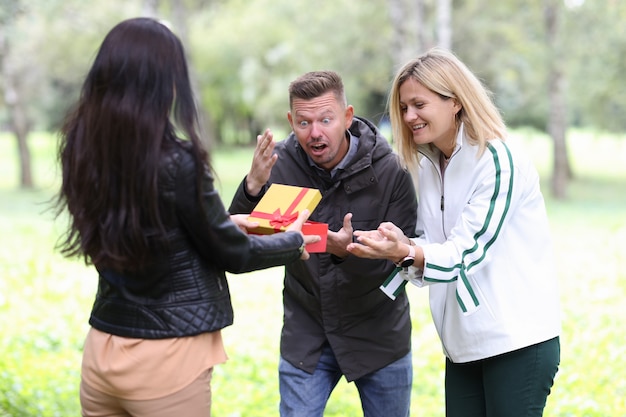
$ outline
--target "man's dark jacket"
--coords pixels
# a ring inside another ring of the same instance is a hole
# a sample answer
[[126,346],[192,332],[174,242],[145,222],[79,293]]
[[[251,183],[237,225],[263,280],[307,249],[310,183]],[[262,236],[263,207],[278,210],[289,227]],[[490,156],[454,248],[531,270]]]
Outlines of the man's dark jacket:
[[169,140],[163,150],[158,180],[160,212],[168,235],[168,244],[142,273],[127,273],[99,267],[99,284],[89,323],[95,328],[108,333],[124,337],[156,339],[189,336],[221,329],[233,323],[233,311],[225,271],[238,273],[280,265],[299,259],[303,239],[299,233],[286,233],[282,236],[247,236],[231,221],[214,186],[213,178],[206,169],[200,185],[200,201],[198,197],[197,165],[185,142]]
[[[410,352],[411,326],[409,304],[405,292],[392,301],[379,288],[395,267],[390,261],[362,259],[351,255],[342,261],[328,253],[313,254],[308,261],[297,261],[286,266],[283,296],[285,318],[281,338],[281,355],[293,365],[310,373],[315,370],[324,343],[329,343],[346,378],[351,381],[382,368]],[[253,197],[245,191],[245,178],[237,191],[229,209],[230,213],[250,213],[271,182],[318,189],[322,192],[322,200],[311,215],[310,220],[327,223],[333,232],[342,228],[344,215],[349,212],[353,213],[352,223],[355,230],[375,230],[381,222],[390,221],[402,228],[407,237],[415,234],[417,204],[413,184],[409,174],[401,168],[396,155],[376,127],[365,119],[355,117],[349,131],[358,139],[358,150],[351,162],[332,179],[319,173],[309,162],[293,133],[286,139],[276,144],[275,151],[279,156],[268,182],[259,196]]]

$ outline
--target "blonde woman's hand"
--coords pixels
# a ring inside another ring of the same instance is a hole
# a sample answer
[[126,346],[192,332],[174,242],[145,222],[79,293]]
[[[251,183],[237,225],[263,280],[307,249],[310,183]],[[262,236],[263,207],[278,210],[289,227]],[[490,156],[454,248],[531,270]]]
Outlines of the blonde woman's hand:
[[359,257],[373,259],[388,259],[394,262],[405,257],[408,253],[408,238],[405,237],[401,229],[390,222],[384,222],[376,230],[364,231],[359,230],[354,232],[357,242],[348,244],[346,249],[351,253]]

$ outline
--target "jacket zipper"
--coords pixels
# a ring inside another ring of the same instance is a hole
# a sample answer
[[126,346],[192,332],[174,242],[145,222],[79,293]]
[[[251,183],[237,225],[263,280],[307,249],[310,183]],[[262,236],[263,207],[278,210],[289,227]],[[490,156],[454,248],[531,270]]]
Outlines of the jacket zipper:
[[444,195],[445,185],[445,170],[441,172],[441,197],[440,202],[441,218],[441,222],[442,232],[445,238],[447,239],[447,235],[445,231],[444,215],[445,207],[445,199]]
[[[421,152],[433,165],[435,168],[439,167],[438,171],[440,175],[441,187],[440,207],[441,213],[441,222],[442,232],[445,239],[447,239],[447,235],[445,231],[444,222],[445,200],[444,196],[445,184],[445,173],[453,156],[457,150],[456,148],[448,161],[448,165],[445,170],[441,170],[441,164],[435,163],[431,157],[425,153]],[[441,334],[441,339],[442,347],[446,356],[449,358],[448,351],[443,338],[443,334]],[[444,302],[441,320],[442,325],[445,321],[446,313],[446,303]],[[443,329],[440,330],[443,332]]]
[[428,161],[435,167],[440,176],[441,188],[440,209],[442,213],[441,218],[441,224],[443,235],[447,238],[445,231],[444,224],[444,211],[445,207],[444,190],[444,172],[442,172],[440,164],[436,163],[427,153],[421,152],[423,156],[425,156]]

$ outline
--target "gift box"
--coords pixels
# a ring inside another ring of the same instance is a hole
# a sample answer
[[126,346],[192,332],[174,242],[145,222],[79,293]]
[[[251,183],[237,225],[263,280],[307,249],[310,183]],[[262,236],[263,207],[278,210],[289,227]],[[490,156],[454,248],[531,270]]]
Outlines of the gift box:
[[321,253],[326,252],[327,235],[328,229],[328,224],[324,223],[310,221],[306,221],[303,225],[302,230],[303,235],[318,235],[322,238],[319,242],[308,244],[305,247],[308,253]]
[[[251,213],[248,220],[260,223],[258,227],[251,231],[256,234],[272,234],[285,231],[289,225],[295,221],[302,210],[307,209],[312,213],[321,199],[321,194],[319,190],[273,183]],[[328,227],[325,223],[306,221],[302,228],[302,233],[306,235],[318,235],[323,239],[319,242],[307,245],[306,250],[310,253],[325,252]]]

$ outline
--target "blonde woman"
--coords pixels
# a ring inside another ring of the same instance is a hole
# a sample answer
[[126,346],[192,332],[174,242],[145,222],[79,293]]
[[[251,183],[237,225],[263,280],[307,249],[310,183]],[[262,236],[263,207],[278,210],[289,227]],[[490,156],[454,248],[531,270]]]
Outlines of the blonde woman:
[[451,52],[435,49],[403,65],[394,79],[389,99],[389,110],[393,132],[401,158],[414,175],[418,185],[418,227],[422,235],[410,240],[391,222],[382,223],[377,230],[355,232],[358,243],[350,243],[346,249],[359,257],[388,259],[400,266],[399,275],[418,286],[429,286],[431,313],[446,356],[446,415],[450,417],[497,416],[541,416],[560,361],[560,322],[557,278],[554,268],[548,220],[536,170],[529,161],[508,142],[506,127],[488,92],[473,73]]

